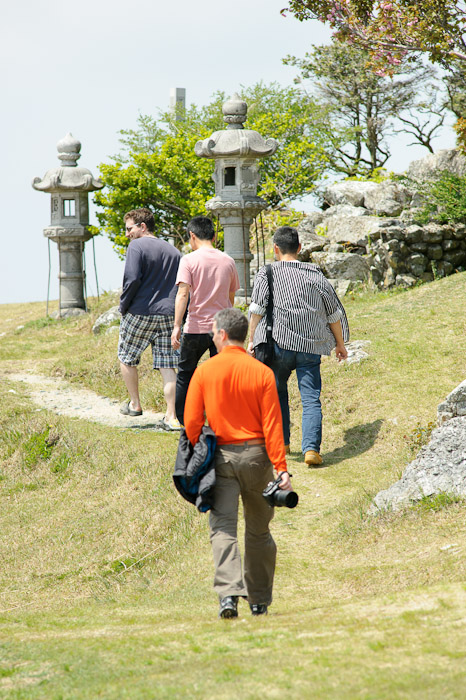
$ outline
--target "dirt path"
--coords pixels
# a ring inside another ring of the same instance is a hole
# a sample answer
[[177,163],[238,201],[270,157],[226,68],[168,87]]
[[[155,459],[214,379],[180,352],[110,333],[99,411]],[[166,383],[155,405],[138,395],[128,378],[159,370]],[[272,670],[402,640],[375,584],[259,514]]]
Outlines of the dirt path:
[[142,416],[136,417],[125,416],[119,413],[119,402],[113,399],[102,397],[88,389],[77,389],[62,380],[30,373],[13,373],[0,375],[0,379],[21,383],[27,386],[28,393],[33,402],[42,408],[52,411],[60,415],[84,419],[110,426],[124,428],[152,429],[163,432],[162,421],[164,414],[146,410]]

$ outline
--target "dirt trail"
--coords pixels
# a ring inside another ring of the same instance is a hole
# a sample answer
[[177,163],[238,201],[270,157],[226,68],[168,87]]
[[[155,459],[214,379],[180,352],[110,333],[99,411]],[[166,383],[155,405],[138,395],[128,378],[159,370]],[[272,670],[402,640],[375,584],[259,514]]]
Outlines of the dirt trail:
[[145,410],[142,416],[135,417],[125,416],[119,413],[119,402],[113,399],[102,397],[90,390],[74,388],[63,380],[30,373],[10,373],[0,375],[0,379],[21,383],[28,386],[27,390],[32,401],[41,407],[62,415],[84,419],[110,426],[124,428],[152,429],[163,432],[162,421],[164,414]]

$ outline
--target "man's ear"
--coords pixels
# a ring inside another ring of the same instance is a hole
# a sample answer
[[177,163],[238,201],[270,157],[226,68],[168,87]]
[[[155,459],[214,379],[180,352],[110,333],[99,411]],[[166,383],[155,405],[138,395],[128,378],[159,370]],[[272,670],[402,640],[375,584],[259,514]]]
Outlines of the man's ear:
[[297,249],[297,254],[299,254],[299,251],[300,253],[302,247],[300,242]]

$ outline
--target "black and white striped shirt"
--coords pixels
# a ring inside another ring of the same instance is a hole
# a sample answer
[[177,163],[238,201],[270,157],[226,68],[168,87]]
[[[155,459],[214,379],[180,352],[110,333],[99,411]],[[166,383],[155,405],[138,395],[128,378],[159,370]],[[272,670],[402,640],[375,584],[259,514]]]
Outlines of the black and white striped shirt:
[[[329,355],[336,344],[334,337],[328,324],[341,321],[344,341],[349,341],[349,329],[345,311],[336,293],[317,265],[297,261],[282,261],[272,263],[273,295],[273,338],[281,348],[301,352],[323,355]],[[257,327],[253,340],[254,346],[266,341],[266,311],[269,295],[269,289],[265,266],[258,271],[254,284],[249,311],[263,317]]]

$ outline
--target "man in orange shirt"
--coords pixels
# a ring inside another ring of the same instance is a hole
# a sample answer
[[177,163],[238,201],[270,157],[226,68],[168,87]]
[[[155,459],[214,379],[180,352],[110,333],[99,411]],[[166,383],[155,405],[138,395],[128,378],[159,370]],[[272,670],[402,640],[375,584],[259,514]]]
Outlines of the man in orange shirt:
[[[290,476],[287,471],[283,438],[281,413],[274,375],[270,369],[247,354],[244,348],[248,327],[247,318],[237,309],[232,308],[219,311],[214,317],[213,338],[218,354],[198,367],[194,373],[188,389],[184,415],[186,432],[191,444],[196,444],[206,418],[217,437],[215,460],[216,483],[213,508],[210,512],[210,533],[215,569],[214,588],[220,599],[220,618],[237,618],[237,605],[239,596],[247,598],[253,615],[265,614],[271,602],[276,555],[276,546],[269,529],[269,524],[273,516],[273,509],[262,496],[262,491],[274,477],[273,467],[281,477],[280,489],[291,490]],[[241,494],[245,520],[245,550],[243,575],[237,537],[238,503]]]

